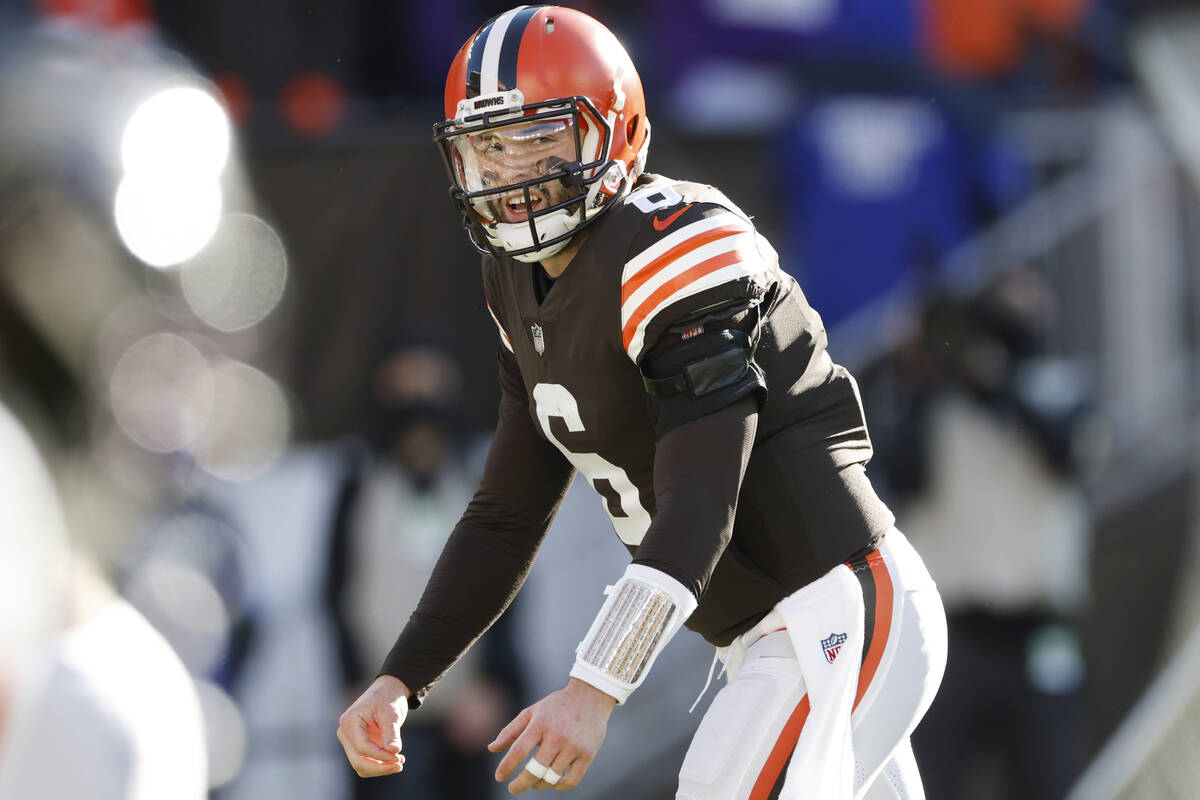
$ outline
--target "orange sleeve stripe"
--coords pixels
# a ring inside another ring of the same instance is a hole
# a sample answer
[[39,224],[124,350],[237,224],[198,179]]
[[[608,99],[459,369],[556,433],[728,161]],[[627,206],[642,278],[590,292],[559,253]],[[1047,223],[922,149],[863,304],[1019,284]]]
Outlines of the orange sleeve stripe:
[[497,328],[503,343],[511,351],[513,351],[510,338],[504,329],[489,302],[485,302],[488,312]]
[[858,687],[853,707],[856,709],[871,683],[877,671],[888,642],[893,614],[893,586],[891,578],[881,554],[877,550],[866,556],[875,584],[876,608],[871,646],[861,666]]
[[806,693],[793,711],[771,751],[750,793],[748,800],[767,800],[797,744],[805,723],[810,712],[810,702]]
[[621,300],[624,304],[636,290],[670,263],[712,241],[739,233],[749,232],[745,226],[728,225],[709,230],[684,240],[651,262],[622,284]]
[[735,249],[718,255],[697,264],[665,283],[651,294],[636,310],[625,325],[622,331],[623,346],[628,351],[640,323],[659,307],[661,303],[675,293],[702,277],[724,267],[737,263],[741,260],[742,254]]

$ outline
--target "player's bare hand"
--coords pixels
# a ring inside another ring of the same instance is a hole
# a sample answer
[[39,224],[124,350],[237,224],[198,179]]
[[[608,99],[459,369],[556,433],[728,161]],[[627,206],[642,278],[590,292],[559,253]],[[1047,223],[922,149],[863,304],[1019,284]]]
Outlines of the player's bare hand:
[[374,777],[397,773],[403,769],[404,757],[401,753],[400,729],[407,715],[409,691],[402,681],[392,676],[382,675],[340,716],[337,736],[351,765],[360,777]]
[[[566,686],[524,710],[502,730],[488,748],[495,753],[510,748],[498,767],[495,778],[500,782],[507,780],[520,768],[519,775],[509,784],[508,791],[514,795],[530,788],[567,790],[579,784],[601,746],[615,699],[586,683],[572,678]],[[560,778],[555,783],[540,779],[522,766],[530,755]]]

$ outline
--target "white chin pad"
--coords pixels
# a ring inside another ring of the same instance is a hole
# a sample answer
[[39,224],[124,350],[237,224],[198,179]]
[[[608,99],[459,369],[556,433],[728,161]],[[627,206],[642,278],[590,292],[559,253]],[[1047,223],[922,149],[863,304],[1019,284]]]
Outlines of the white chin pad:
[[683,584],[661,571],[638,564],[631,564],[617,583],[606,589],[607,599],[584,639],[577,648],[575,664],[570,674],[612,696],[622,704],[644,679],[655,659],[697,606],[697,601]]
[[[484,230],[493,245],[502,251],[509,252],[527,248],[533,245],[534,241],[527,222],[499,223],[493,226],[485,226]],[[559,210],[534,219],[540,241],[546,241],[567,233],[577,225],[578,216],[565,209]],[[515,256],[516,260],[527,262],[539,261],[562,250],[571,239],[568,238],[554,244],[543,247],[526,254]]]

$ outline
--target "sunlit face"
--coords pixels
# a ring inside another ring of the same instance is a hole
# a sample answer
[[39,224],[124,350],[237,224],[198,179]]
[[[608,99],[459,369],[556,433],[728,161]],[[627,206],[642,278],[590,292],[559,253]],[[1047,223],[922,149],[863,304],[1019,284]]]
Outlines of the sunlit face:
[[[578,160],[574,130],[571,119],[561,119],[496,129],[465,137],[467,143],[459,146],[462,162],[465,187],[469,192],[512,185],[558,172],[564,163]],[[560,180],[535,184],[529,187],[530,203],[526,204],[524,190],[519,188],[487,199],[487,206],[493,219],[509,223],[526,221],[530,215],[569,198],[573,191]]]

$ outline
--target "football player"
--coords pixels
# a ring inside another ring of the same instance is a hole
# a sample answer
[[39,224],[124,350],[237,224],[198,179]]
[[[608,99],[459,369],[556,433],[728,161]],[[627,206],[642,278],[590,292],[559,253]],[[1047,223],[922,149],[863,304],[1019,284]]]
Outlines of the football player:
[[638,73],[618,40],[596,20],[568,8],[520,6],[487,21],[461,48],[448,71],[445,120],[434,129],[471,242],[480,251],[487,310],[497,327],[501,399],[498,427],[479,489],[452,533],[425,592],[372,686],[341,716],[338,736],[353,767],[364,777],[401,771],[400,725],[442,675],[500,614],[520,587],[576,469],[600,494],[632,562],[597,603],[597,616],[580,643],[566,685],[518,714],[489,747],[505,754],[495,776],[513,791],[578,786],[598,750],[613,706],[628,702],[667,642],[685,625],[718,647],[728,678],[701,722],[679,773],[678,798],[923,798],[908,737],[934,696],[945,664],[945,619],[936,587],[863,471],[872,451],[854,378],[827,355],[822,322],[746,214],[713,187],[645,173],[650,128]]

